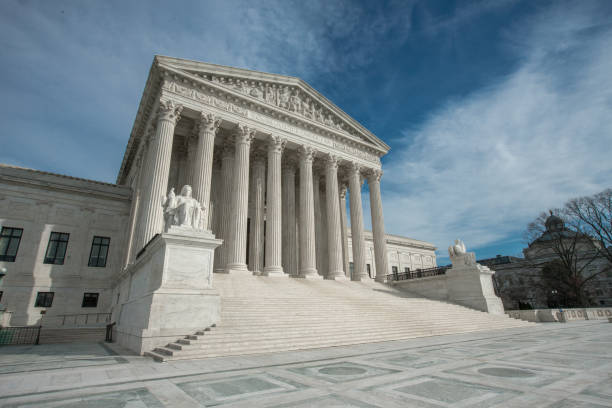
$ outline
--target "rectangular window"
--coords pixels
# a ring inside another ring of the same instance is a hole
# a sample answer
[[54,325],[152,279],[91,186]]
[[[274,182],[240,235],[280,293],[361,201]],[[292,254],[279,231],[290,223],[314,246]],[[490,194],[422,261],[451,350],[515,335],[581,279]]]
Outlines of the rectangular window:
[[1,302],[3,295],[3,291],[0,291],[0,302]]
[[11,262],[15,261],[23,231],[23,228],[2,227],[0,234],[0,261]]
[[97,293],[84,293],[82,304],[82,308],[89,307],[93,307],[93,308],[97,307],[99,294]]
[[349,262],[349,266],[350,276],[353,276],[354,270],[354,264],[353,262]]
[[110,238],[104,237],[94,236],[90,253],[89,261],[87,266],[94,267],[105,267],[110,243]]
[[36,298],[35,307],[51,307],[53,300],[54,296],[54,292],[38,292]]
[[392,272],[393,274],[397,274],[398,272],[398,267],[396,266],[392,266]]
[[69,238],[69,234],[67,233],[52,232],[49,241],[44,261],[45,264],[52,264],[63,265],[65,257],[67,246]]
[[372,276],[371,275],[371,266],[370,264],[366,264],[367,271],[368,275],[371,279]]
[[405,273],[409,273],[410,272],[410,268],[409,267],[405,267],[404,270]]

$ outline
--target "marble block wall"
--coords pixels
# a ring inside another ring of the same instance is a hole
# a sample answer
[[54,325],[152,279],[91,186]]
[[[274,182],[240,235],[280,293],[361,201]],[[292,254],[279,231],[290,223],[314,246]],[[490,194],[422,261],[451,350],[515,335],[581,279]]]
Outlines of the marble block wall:
[[220,295],[212,288],[214,249],[222,242],[209,233],[192,231],[177,231],[172,229],[167,233],[160,234],[152,240],[141,255],[126,269],[117,287],[118,291],[128,291],[122,303],[113,313],[113,321],[117,322],[117,343],[134,351],[141,353],[175,340],[179,337],[193,333],[218,322],[220,313]]

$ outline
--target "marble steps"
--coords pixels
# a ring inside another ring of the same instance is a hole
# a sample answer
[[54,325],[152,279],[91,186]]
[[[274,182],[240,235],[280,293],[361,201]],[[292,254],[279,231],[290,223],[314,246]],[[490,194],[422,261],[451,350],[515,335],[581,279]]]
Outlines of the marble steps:
[[[362,337],[321,339],[320,336],[309,338],[304,337],[299,341],[288,343],[286,339],[281,339],[274,342],[267,342],[263,344],[259,341],[233,343],[229,344],[225,343],[217,347],[197,348],[177,350],[166,347],[156,349],[152,352],[145,353],[158,361],[170,361],[174,360],[218,357],[222,356],[256,354],[272,352],[298,350],[329,347],[368,343],[399,340],[437,335],[464,333],[480,331],[493,330],[498,327],[483,327],[479,325],[469,327],[440,329],[433,331],[420,331],[402,332],[391,334],[377,333],[375,337]],[[509,326],[502,326],[499,328],[506,328]]]
[[[433,335],[437,331],[448,329],[457,329],[447,325],[439,325],[433,326],[424,322],[418,325],[412,325],[408,328],[391,328],[384,330],[379,326],[371,325],[359,329],[346,327],[339,327],[334,330],[323,330],[315,327],[303,328],[299,330],[284,330],[282,337],[279,337],[278,331],[268,331],[252,332],[240,334],[231,334],[220,331],[218,334],[202,336],[197,339],[179,339],[177,342],[169,344],[165,347],[177,350],[197,348],[209,348],[216,345],[225,345],[229,341],[235,343],[244,342],[248,343],[253,342],[260,343],[263,341],[273,341],[277,340],[286,341],[300,340],[305,338],[314,339],[324,336],[350,338],[355,337],[374,336],[377,338],[382,335],[392,335],[396,333],[424,333],[427,335]],[[493,323],[486,328],[509,327],[508,324]],[[463,324],[463,328],[472,328],[477,326]],[[516,327],[523,327],[523,325],[516,325]]]
[[374,282],[326,281],[321,280],[281,279],[230,274],[215,276],[214,285],[221,295],[221,318],[217,327],[182,338],[145,354],[159,361],[166,361],[297,350],[407,339],[411,338],[517,327],[524,327],[531,324],[504,316],[492,315],[449,303],[436,301],[398,291],[386,285]]
[[[385,316],[364,317],[360,318],[356,316],[340,318],[320,318],[298,319],[300,318],[276,320],[270,317],[256,321],[242,320],[232,320],[222,321],[218,327],[228,330],[236,329],[235,332],[244,332],[253,329],[263,328],[268,330],[276,327],[283,328],[300,327],[311,326],[324,328],[351,325],[357,325],[361,327],[371,323],[379,326],[383,320],[386,325],[399,324],[416,324],[420,322],[427,324],[452,322],[456,323],[465,320],[458,314],[429,314],[418,316],[400,316],[392,318]],[[482,319],[477,319],[481,324],[488,322],[494,323],[500,321],[497,319],[492,319],[485,317]],[[508,320],[503,319],[503,322],[508,324],[512,321],[509,317]]]
[[106,333],[106,327],[84,328],[48,328],[42,327],[39,340],[40,344],[64,343],[83,342],[97,342],[104,341]]

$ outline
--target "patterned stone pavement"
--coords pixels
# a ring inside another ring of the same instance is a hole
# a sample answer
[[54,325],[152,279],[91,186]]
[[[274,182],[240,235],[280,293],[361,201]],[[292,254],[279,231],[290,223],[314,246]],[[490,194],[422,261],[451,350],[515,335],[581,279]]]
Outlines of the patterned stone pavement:
[[355,407],[546,407],[555,408],[576,407],[589,408],[612,407],[612,324],[592,321],[565,324],[551,323],[527,329],[514,329],[311,350],[164,363],[156,363],[147,358],[131,355],[113,345],[91,344],[25,346],[5,346],[0,348],[0,407],[72,407],[76,408],[111,407],[141,408],[150,407]]

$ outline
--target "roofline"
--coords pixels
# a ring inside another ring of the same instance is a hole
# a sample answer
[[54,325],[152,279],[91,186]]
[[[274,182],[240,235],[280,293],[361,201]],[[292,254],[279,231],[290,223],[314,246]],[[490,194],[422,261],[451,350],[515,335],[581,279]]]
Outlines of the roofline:
[[[388,152],[392,148],[375,135],[359,122],[350,115],[345,112],[336,104],[323,95],[301,78],[289,75],[277,74],[243,68],[227,66],[223,65],[180,58],[172,57],[161,55],[155,55],[154,59],[161,63],[165,60],[170,63],[177,62],[191,63],[195,65],[208,67],[223,70],[226,75],[228,70],[244,74],[254,74],[265,77],[269,76],[268,80],[272,81],[276,80],[280,77],[291,81],[293,85],[300,85],[337,109],[341,115],[344,115],[357,125],[367,136],[371,136],[378,143]],[[193,68],[198,68],[197,66]]]

